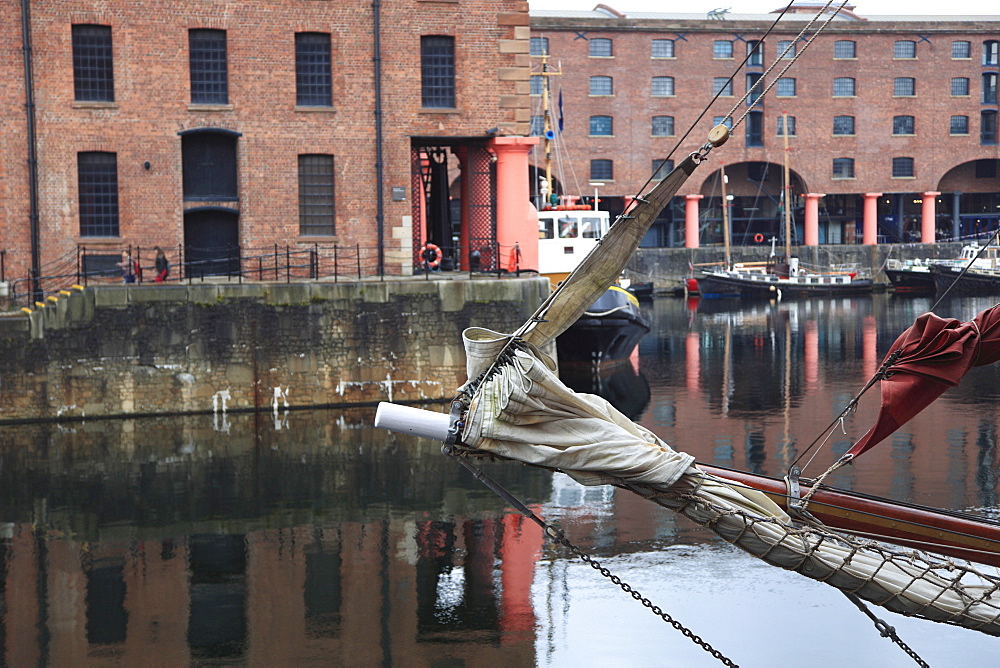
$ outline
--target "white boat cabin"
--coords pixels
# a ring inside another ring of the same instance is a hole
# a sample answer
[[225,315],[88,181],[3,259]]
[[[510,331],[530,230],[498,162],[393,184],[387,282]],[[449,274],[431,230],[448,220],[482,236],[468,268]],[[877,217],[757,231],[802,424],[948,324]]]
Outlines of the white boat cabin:
[[574,208],[570,209],[555,208],[539,211],[539,273],[549,277],[553,284],[565,279],[583,260],[597,244],[599,239],[606,235],[610,227],[610,214],[606,211]]

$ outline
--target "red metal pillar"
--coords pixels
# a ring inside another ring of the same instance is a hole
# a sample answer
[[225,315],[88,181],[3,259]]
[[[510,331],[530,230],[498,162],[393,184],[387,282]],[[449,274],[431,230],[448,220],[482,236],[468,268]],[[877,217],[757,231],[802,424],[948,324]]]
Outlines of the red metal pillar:
[[818,200],[826,195],[825,194],[811,193],[806,193],[805,198],[804,246],[818,246]]
[[941,192],[929,191],[922,194],[921,242],[922,243],[934,243],[936,239],[936,198]]
[[699,248],[699,200],[704,197],[700,194],[685,195],[685,248]]
[[539,142],[539,137],[504,137],[491,138],[489,146],[497,156],[496,169],[496,196],[497,240],[500,252],[500,266],[508,266],[507,260],[515,245],[519,247],[521,255],[520,268],[538,269],[538,221],[537,212],[531,203],[528,175],[528,154],[532,147]]
[[882,196],[882,193],[864,193],[864,199],[863,236],[862,243],[865,245],[877,245],[877,199]]

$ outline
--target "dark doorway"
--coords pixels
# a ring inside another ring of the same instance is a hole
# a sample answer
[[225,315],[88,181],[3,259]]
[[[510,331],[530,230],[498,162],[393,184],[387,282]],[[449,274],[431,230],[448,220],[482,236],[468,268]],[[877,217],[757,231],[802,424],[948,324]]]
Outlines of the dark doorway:
[[240,270],[239,227],[238,213],[230,209],[209,208],[189,211],[185,213],[184,226],[185,260],[186,276],[199,277],[211,275],[238,275]]

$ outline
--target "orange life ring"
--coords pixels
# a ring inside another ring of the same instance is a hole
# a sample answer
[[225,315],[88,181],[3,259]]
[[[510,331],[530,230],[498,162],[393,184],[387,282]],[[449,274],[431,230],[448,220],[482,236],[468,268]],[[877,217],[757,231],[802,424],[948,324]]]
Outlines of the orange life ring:
[[[428,242],[421,248],[419,256],[421,263],[425,263],[430,269],[436,269],[440,264],[443,254],[441,250],[437,245]],[[429,253],[433,255],[433,260],[429,259]]]
[[760,243],[764,241],[764,235],[760,233],[756,233],[754,237],[754,241],[758,243]]

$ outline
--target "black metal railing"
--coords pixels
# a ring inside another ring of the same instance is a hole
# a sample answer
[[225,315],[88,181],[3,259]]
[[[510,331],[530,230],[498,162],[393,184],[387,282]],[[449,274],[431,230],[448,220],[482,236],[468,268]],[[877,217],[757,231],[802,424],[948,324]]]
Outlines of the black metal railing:
[[[325,245],[317,243],[310,246],[273,244],[265,247],[232,245],[213,247],[176,246],[162,248],[169,265],[169,272],[163,281],[157,281],[154,246],[97,246],[79,245],[72,251],[45,264],[35,282],[30,275],[10,280],[5,304],[0,301],[0,308],[27,306],[75,285],[106,285],[126,282],[126,274],[134,276],[130,283],[189,283],[225,279],[229,281],[342,281],[401,277],[403,273],[380,272],[379,254],[377,246],[347,245]],[[523,271],[519,252],[512,247],[476,240],[471,247],[445,246],[440,248],[441,256],[450,261],[433,263],[420,256],[410,258],[405,251],[383,252],[384,261],[391,266],[409,266],[413,275],[424,275],[428,280],[437,272],[502,276]],[[0,249],[0,282],[6,283],[7,249]],[[135,262],[131,271],[126,271],[122,258],[123,251]]]

